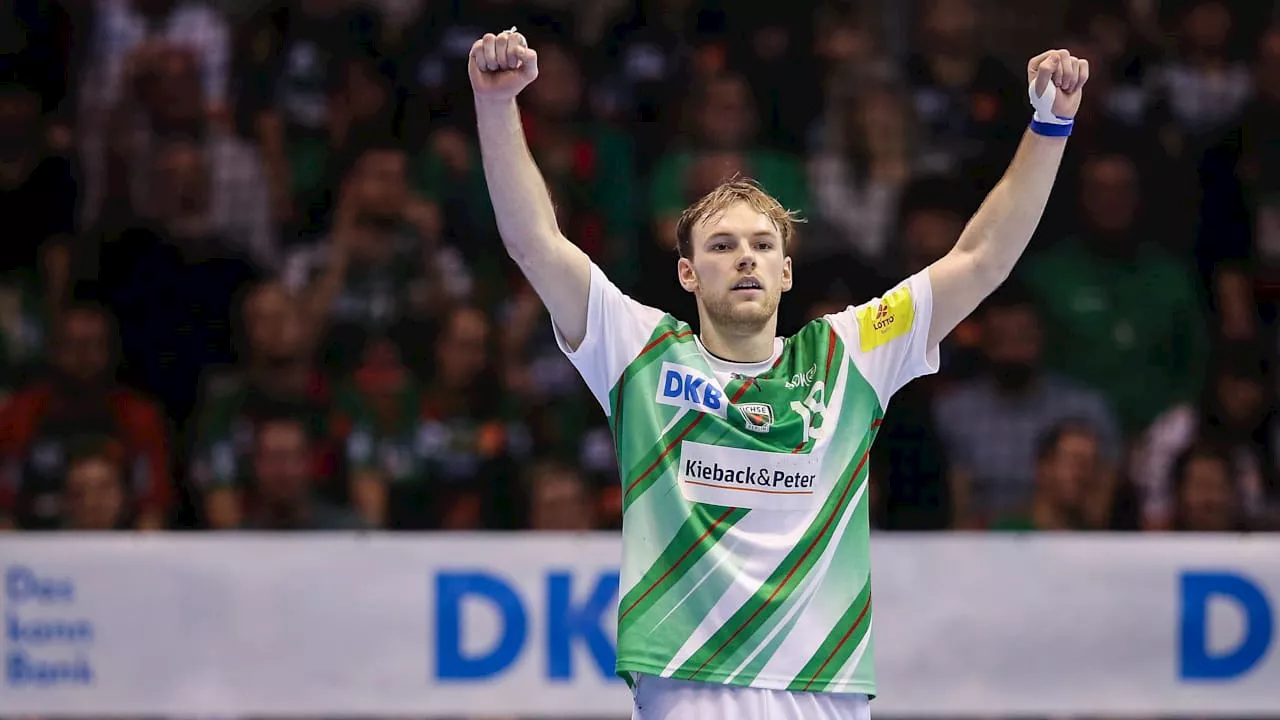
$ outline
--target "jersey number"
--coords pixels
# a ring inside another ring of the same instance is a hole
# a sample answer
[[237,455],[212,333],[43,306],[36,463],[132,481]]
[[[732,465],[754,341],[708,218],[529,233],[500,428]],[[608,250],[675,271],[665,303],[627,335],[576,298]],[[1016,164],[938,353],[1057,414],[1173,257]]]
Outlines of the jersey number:
[[825,422],[824,418],[826,410],[824,395],[824,382],[818,381],[812,387],[804,402],[794,401],[790,402],[790,408],[802,417],[804,423],[803,432],[803,442],[807,443],[811,439],[819,439],[825,436]]

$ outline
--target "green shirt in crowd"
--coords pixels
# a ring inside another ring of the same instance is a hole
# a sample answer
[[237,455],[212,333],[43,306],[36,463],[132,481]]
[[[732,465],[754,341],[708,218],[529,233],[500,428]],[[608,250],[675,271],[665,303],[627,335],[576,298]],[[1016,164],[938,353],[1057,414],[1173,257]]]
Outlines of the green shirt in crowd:
[[1104,392],[1116,412],[1123,431],[1129,436],[1142,431],[1160,413],[1180,402],[1198,400],[1207,370],[1208,338],[1200,299],[1191,270],[1156,245],[1143,245],[1129,258],[1107,257],[1091,251],[1079,238],[1070,238],[1031,259],[1023,266],[1026,280],[1037,297],[1045,320],[1045,359],[1050,366]]

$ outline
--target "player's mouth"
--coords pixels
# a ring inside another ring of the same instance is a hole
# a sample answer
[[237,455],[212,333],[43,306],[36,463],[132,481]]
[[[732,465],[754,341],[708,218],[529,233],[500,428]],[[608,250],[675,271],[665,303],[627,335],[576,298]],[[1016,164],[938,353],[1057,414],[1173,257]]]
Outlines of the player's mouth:
[[731,292],[749,294],[763,291],[763,286],[757,279],[752,276],[748,276],[740,280],[731,287]]

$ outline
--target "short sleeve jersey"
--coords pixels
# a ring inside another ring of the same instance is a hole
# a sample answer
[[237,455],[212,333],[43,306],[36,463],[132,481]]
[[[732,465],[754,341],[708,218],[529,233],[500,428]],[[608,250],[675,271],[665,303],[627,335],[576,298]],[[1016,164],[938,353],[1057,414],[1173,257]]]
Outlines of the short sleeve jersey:
[[618,627],[618,674],[631,682],[635,673],[759,688],[876,694],[872,656],[867,457],[890,397],[909,380],[937,370],[938,348],[927,343],[933,298],[927,272],[912,276],[881,297],[810,322],[792,337],[776,339],[772,358],[758,363],[730,363],[707,353],[687,323],[628,298],[593,265],[586,336],[575,350],[559,342],[609,417],[623,482],[623,550]]

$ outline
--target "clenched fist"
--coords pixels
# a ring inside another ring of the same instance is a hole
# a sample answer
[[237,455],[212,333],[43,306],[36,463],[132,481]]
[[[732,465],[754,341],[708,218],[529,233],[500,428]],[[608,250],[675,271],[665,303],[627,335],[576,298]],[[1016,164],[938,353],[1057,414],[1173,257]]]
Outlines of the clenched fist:
[[[1074,118],[1080,107],[1082,89],[1089,77],[1089,64],[1087,60],[1075,57],[1066,50],[1050,50],[1031,59],[1028,64],[1028,79],[1033,105],[1039,111],[1045,109],[1041,106],[1051,106],[1053,116],[1065,119]],[[1051,99],[1046,93],[1052,93]]]
[[470,80],[477,99],[494,100],[504,100],[514,98],[538,76],[537,53],[528,46],[526,38],[514,28],[496,35],[488,33],[474,43],[468,59]]

